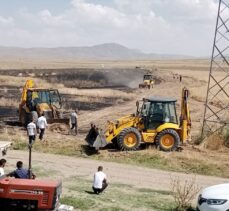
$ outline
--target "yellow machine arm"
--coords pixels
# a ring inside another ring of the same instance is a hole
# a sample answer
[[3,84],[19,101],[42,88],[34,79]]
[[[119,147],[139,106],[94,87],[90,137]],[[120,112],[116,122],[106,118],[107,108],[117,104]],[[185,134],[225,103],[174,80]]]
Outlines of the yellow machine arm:
[[181,108],[180,122],[181,132],[181,137],[184,143],[185,142],[190,138],[191,120],[189,107],[188,100],[189,94],[189,90],[184,87],[182,90]]
[[105,137],[107,142],[111,142],[117,135],[119,135],[122,130],[129,127],[136,127],[139,122],[140,117],[133,115],[127,115],[129,116],[125,116],[117,120],[115,123],[113,122],[108,121],[108,124],[105,133]]
[[103,131],[95,130],[95,126],[94,128],[92,124],[92,127],[87,136],[85,140],[89,143],[89,145],[93,146],[96,148],[102,147],[106,145],[108,144],[106,143],[111,143],[114,138],[118,136],[123,129],[131,127],[136,127],[138,123],[139,125],[140,119],[138,116],[132,115],[127,115],[129,116],[125,116],[119,119],[114,122],[108,121],[105,131]]
[[24,104],[25,104],[27,96],[27,90],[30,88],[34,88],[34,81],[32,79],[28,79],[25,84],[23,88],[21,99],[21,103],[20,103],[22,107]]
[[32,79],[28,79],[25,84],[23,88],[22,94],[21,97],[21,101],[19,105],[19,120],[21,123],[22,119],[22,109],[23,107],[26,103],[27,94],[27,90],[30,88],[34,88],[34,81]]

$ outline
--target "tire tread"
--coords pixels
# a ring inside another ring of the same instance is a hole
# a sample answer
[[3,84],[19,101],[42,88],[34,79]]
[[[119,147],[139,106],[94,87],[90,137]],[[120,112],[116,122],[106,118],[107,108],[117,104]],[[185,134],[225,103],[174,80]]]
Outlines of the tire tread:
[[[141,141],[141,135],[139,131],[135,128],[131,127],[127,128],[126,128],[121,131],[117,138],[117,143],[119,148],[124,151],[134,151],[138,149],[140,145]],[[124,141],[124,137],[129,133],[134,133],[136,135],[137,139],[137,144],[133,147],[130,148],[130,147],[125,146]]]

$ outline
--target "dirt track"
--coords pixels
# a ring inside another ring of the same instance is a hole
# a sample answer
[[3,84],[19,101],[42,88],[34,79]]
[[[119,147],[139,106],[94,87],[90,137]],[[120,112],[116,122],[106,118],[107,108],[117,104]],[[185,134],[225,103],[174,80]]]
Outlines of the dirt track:
[[[41,168],[47,170],[47,172],[56,172],[50,176],[57,178],[67,181],[69,177],[76,176],[80,176],[86,179],[92,179],[93,174],[99,164],[104,166],[104,171],[107,173],[110,184],[115,183],[131,185],[138,188],[150,188],[160,190],[169,190],[170,186],[171,178],[175,178],[178,177],[182,180],[186,180],[193,179],[194,175],[159,170],[133,166],[124,164],[118,164],[116,163],[92,160],[88,158],[77,158],[65,156],[47,154],[37,153],[33,153],[33,162],[36,168]],[[16,151],[12,150],[8,152],[7,158],[8,162],[6,169],[6,171],[11,171],[17,160],[27,160],[28,153],[25,153],[25,151]],[[210,185],[222,183],[229,182],[229,179],[225,179],[216,177],[203,176],[197,175],[196,180],[197,184],[201,187],[205,187]],[[27,164],[25,162],[25,167]]]
[[[90,122],[94,121],[93,122],[100,127],[105,125],[108,120],[114,120],[123,116],[136,112],[135,104],[136,100],[141,100],[150,96],[156,95],[163,96],[167,96],[174,97],[176,100],[177,98],[178,112],[179,115],[181,92],[182,92],[182,88],[186,86],[190,89],[192,88],[205,87],[206,83],[193,77],[187,77],[183,79],[182,83],[172,78],[172,74],[166,71],[160,71],[157,76],[158,77],[163,76],[163,82],[156,85],[153,89],[147,90],[149,89],[139,89],[135,90],[135,98],[128,102],[121,105],[120,104],[111,106],[94,112],[82,112],[79,117],[80,129],[81,134],[89,130]],[[202,122],[200,122],[200,118],[202,115],[204,108],[204,103],[200,102],[190,99],[189,103],[191,108],[193,125],[192,128],[192,134],[195,135],[199,132]],[[194,112],[194,107],[196,109]]]

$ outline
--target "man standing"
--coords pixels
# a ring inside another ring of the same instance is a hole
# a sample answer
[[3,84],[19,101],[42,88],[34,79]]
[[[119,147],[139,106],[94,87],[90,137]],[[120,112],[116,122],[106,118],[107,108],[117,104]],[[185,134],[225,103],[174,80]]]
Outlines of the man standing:
[[92,188],[95,194],[99,194],[103,192],[107,187],[108,186],[107,181],[106,175],[107,174],[103,173],[103,168],[104,167],[100,166],[99,165],[98,170],[94,175],[94,179]]
[[35,140],[36,136],[36,126],[34,122],[34,119],[32,122],[27,125],[27,132],[29,139],[29,145],[32,145]]
[[4,175],[5,173],[4,174],[4,169],[6,161],[5,159],[1,159],[0,162],[0,177]]
[[[8,175],[7,173],[7,176],[12,177],[14,177],[20,179],[27,179],[31,178],[29,176],[29,172],[28,170],[23,168],[23,163],[22,161],[18,161],[16,164],[17,169],[12,172],[11,171]],[[32,172],[32,179],[35,179],[36,177]]]
[[75,133],[77,136],[78,132],[78,114],[77,116],[78,112],[76,109],[75,112],[74,110],[71,114],[71,129],[72,131],[75,127]]
[[45,130],[48,126],[47,121],[44,115],[44,113],[42,113],[42,115],[38,118],[37,123],[38,127],[40,132],[39,137],[40,140],[43,140],[43,135],[44,137]]

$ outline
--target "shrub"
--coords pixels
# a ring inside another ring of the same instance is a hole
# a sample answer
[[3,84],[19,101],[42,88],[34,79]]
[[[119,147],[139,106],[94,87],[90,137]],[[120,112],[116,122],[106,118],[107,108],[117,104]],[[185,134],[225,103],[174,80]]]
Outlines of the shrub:
[[191,207],[191,203],[193,199],[194,199],[196,195],[200,190],[200,189],[196,183],[196,179],[194,176],[191,180],[187,180],[183,181],[178,177],[176,178],[172,178],[171,181],[171,187],[172,195],[174,199],[176,205],[176,209],[174,210],[180,211],[189,210],[193,209]]

